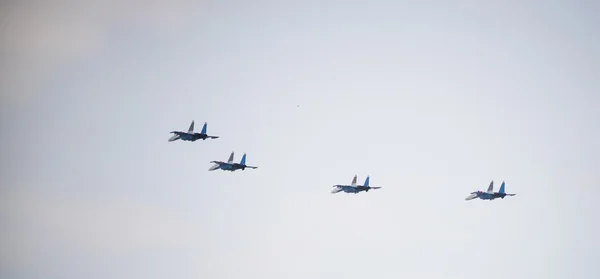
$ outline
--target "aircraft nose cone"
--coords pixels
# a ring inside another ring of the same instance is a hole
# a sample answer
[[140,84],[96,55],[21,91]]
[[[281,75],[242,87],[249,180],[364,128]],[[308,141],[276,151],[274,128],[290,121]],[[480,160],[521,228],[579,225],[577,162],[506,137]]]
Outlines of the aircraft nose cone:
[[471,200],[476,198],[478,196],[475,194],[470,194],[469,196],[464,199],[467,200]]

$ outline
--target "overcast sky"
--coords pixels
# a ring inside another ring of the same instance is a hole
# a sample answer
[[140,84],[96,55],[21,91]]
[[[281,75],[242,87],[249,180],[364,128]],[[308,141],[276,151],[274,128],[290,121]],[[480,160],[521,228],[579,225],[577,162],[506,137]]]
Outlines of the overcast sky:
[[[0,277],[8,279],[201,278],[536,278],[600,278],[600,221],[599,217],[600,135],[600,5],[585,1],[204,1],[86,1],[4,1],[0,6],[0,178]],[[193,119],[198,131],[208,121],[208,133],[220,139],[193,142],[167,142],[172,130],[186,130]],[[232,150],[259,169],[233,172],[208,171],[211,160],[226,160]],[[485,190],[491,180],[517,196],[491,201],[464,201],[471,191]],[[330,194],[333,184],[349,184],[356,173],[361,184],[369,174],[372,185],[384,188],[359,194]]]

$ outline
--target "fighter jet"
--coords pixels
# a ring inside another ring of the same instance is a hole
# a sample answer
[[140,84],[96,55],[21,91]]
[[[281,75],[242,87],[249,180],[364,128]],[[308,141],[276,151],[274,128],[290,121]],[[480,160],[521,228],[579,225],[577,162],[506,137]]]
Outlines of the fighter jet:
[[174,134],[168,141],[171,142],[180,139],[184,141],[191,141],[193,142],[199,139],[206,140],[207,138],[214,139],[219,138],[219,136],[210,136],[206,134],[207,130],[207,123],[205,122],[202,129],[200,133],[194,133],[194,121],[192,121],[188,129],[188,132],[174,131],[170,132]]
[[368,175],[364,183],[364,185],[357,185],[357,176],[355,175],[352,181],[351,185],[336,185],[332,186],[335,188],[330,192],[333,194],[337,193],[341,191],[348,193],[352,193],[356,194],[362,191],[368,192],[371,189],[379,189],[382,187],[370,187],[369,184],[370,177]]
[[492,181],[489,186],[486,192],[480,191],[473,192],[464,200],[471,200],[477,198],[479,198],[483,200],[492,200],[498,198],[502,198],[503,200],[505,196],[514,196],[517,194],[509,194],[505,193],[505,182],[503,181],[500,188],[499,192],[494,192],[493,189],[493,181]]
[[211,161],[211,163],[216,163],[210,169],[209,167],[209,171],[213,171],[219,169],[221,169],[225,171],[233,171],[231,172],[238,170],[238,169],[245,170],[245,168],[250,168],[255,169],[258,167],[254,166],[249,166],[245,164],[246,160],[246,156],[245,152],[244,154],[240,162],[241,163],[233,163],[234,156],[234,152],[232,152],[227,162],[217,161]]

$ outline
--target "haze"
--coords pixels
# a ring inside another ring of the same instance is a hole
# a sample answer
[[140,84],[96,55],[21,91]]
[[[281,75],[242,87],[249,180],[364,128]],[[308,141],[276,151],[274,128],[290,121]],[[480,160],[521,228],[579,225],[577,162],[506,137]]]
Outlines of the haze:
[[[482,278],[600,278],[600,234],[597,180],[600,168],[600,66],[599,4],[589,1],[337,1],[88,1],[4,1],[0,6],[0,151],[2,155],[0,199],[0,277],[8,279],[103,278]],[[191,121],[208,122],[208,132],[220,139],[193,142],[167,142],[172,130],[185,131]],[[211,160],[224,160],[235,150],[237,162],[247,152],[247,163],[260,168],[236,172],[208,171]],[[357,194],[330,194],[333,184],[349,184],[356,173],[361,184],[367,175],[380,190]],[[464,199],[472,191],[485,190],[491,180],[517,196],[490,201]]]

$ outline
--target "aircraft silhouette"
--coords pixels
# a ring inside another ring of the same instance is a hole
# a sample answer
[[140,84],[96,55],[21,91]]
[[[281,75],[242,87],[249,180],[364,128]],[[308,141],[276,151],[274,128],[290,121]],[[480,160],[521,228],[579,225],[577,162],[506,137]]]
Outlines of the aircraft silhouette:
[[214,139],[219,138],[219,136],[211,136],[207,135],[207,123],[205,122],[202,129],[200,133],[194,133],[194,121],[192,121],[189,127],[187,132],[175,131],[171,131],[174,135],[167,141],[171,142],[180,139],[184,141],[191,141],[193,142],[199,139],[206,140],[207,138]]
[[331,193],[337,193],[342,191],[348,193],[352,193],[356,194],[362,191],[368,192],[371,189],[379,189],[382,187],[370,187],[369,184],[370,177],[368,175],[364,183],[364,185],[357,185],[357,175],[355,175],[352,181],[351,185],[334,185],[335,189],[332,190]]
[[210,169],[209,167],[209,171],[213,171],[219,169],[226,171],[235,171],[241,169],[241,170],[245,170],[246,168],[250,168],[255,169],[258,167],[254,166],[249,166],[245,164],[246,160],[246,156],[245,152],[244,154],[240,162],[241,163],[233,163],[234,156],[234,152],[232,152],[227,162],[217,161],[211,161],[211,163],[216,163]]
[[486,192],[480,191],[472,192],[469,196],[464,199],[467,200],[471,200],[477,198],[484,200],[493,200],[497,198],[501,198],[504,199],[504,197],[509,196],[514,196],[517,194],[509,194],[505,193],[505,182],[503,181],[500,188],[499,192],[494,192],[493,189],[493,182],[492,180]]

